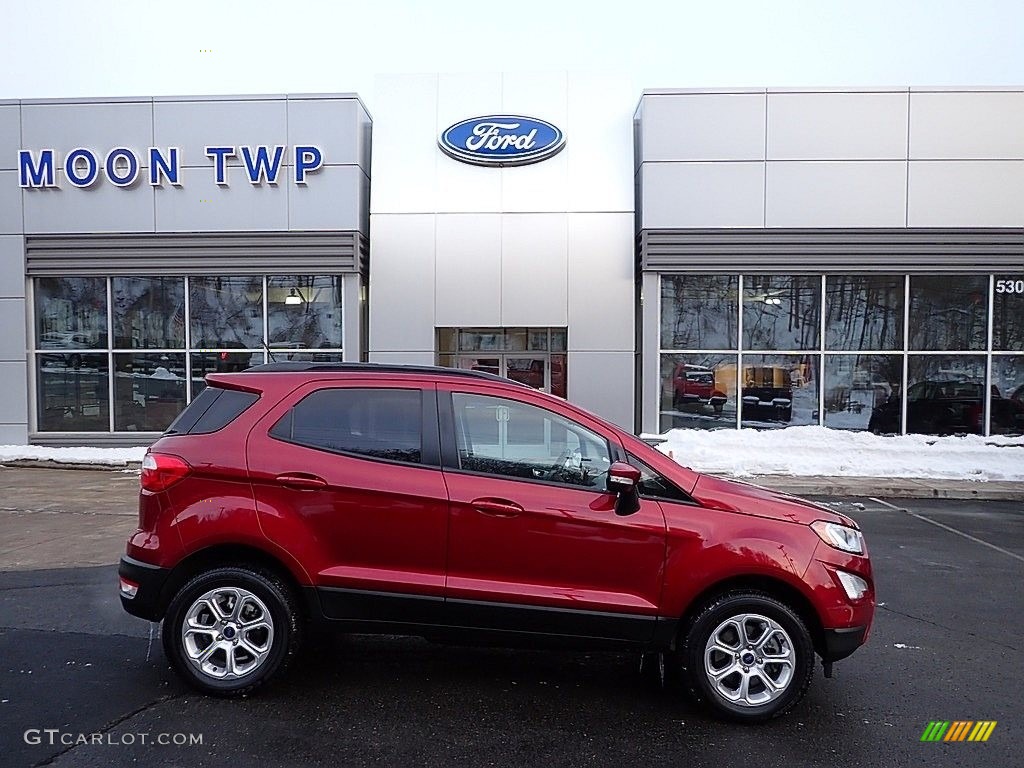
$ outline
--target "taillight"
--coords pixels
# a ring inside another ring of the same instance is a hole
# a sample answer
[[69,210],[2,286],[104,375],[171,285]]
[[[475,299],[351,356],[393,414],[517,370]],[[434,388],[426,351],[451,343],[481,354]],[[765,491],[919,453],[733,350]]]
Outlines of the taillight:
[[183,459],[177,456],[157,453],[147,453],[143,459],[140,480],[142,489],[153,492],[163,491],[188,475],[191,471],[191,466]]

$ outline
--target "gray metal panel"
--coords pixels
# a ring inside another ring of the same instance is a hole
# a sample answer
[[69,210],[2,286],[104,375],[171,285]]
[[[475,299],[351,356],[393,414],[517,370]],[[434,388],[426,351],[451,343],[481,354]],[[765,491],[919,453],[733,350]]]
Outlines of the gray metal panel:
[[0,235],[0,298],[25,298],[24,246],[22,235]]
[[21,142],[20,105],[15,103],[0,106],[0,170],[16,170],[18,166],[18,150],[22,147]]
[[278,232],[43,235],[26,236],[26,274],[31,275],[110,275],[125,274],[142,275],[175,273],[200,274],[225,274],[302,273],[332,274],[365,270],[364,240],[358,232]]
[[18,170],[0,170],[0,235],[17,235],[23,232],[22,191],[18,182]]
[[1024,228],[998,229],[840,229],[650,230],[639,233],[639,252],[641,270],[663,272],[746,272],[759,273],[814,272],[927,272],[956,273],[1018,268],[1024,263]]

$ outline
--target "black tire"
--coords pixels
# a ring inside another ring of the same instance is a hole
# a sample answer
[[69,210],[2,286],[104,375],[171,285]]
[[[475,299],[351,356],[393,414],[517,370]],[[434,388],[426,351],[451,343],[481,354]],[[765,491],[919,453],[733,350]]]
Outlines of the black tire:
[[[727,593],[718,597],[701,609],[681,628],[679,650],[673,657],[680,668],[679,675],[692,699],[697,703],[708,708],[716,717],[743,723],[762,722],[784,714],[797,704],[805,694],[813,675],[815,656],[812,638],[803,620],[791,607],[767,594],[754,591],[742,590]],[[725,621],[740,614],[756,614],[775,621],[789,636],[795,657],[791,678],[781,695],[765,704],[757,705],[741,705],[728,700],[714,688],[705,670],[704,651],[712,633]]]
[[[217,568],[192,577],[175,595],[164,618],[161,634],[166,657],[177,673],[193,687],[205,693],[225,697],[240,696],[251,692],[283,672],[297,654],[301,640],[301,618],[297,600],[291,588],[273,572],[257,568],[234,566]],[[182,636],[182,626],[190,609],[199,598],[210,591],[222,587],[242,588],[263,602],[272,619],[273,637],[269,641],[269,649],[263,661],[250,671],[229,679],[219,679],[198,669],[188,656]]]

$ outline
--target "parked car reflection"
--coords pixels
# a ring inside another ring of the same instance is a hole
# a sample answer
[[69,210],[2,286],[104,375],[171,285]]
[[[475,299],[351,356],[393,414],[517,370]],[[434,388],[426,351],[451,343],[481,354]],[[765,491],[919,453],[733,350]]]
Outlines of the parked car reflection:
[[[984,384],[978,380],[946,379],[918,382],[907,389],[907,431],[913,433],[943,435],[950,434],[981,434],[984,428]],[[991,386],[992,432],[1024,431],[1024,403],[1019,399],[1003,397],[996,386]],[[898,396],[893,396],[873,412],[868,427],[874,433],[895,433],[899,431],[899,419],[901,404]]]

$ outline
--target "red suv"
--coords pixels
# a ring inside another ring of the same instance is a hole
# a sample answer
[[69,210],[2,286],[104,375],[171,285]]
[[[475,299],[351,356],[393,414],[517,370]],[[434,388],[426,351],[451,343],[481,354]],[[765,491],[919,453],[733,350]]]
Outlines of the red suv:
[[817,653],[826,670],[866,642],[875,603],[870,562],[857,523],[833,511],[757,487],[705,476],[683,467],[637,438],[564,400],[489,374],[444,368],[291,362],[208,376],[209,384],[151,448],[142,467],[138,530],[130,537],[120,568],[120,597],[127,612],[163,624],[166,658],[187,681],[209,694],[234,695],[250,691],[285,670],[309,625],[323,622],[349,631],[535,645],[547,642],[658,653],[669,668],[680,673],[692,695],[720,715],[743,721],[763,720],[792,708],[809,686]]

